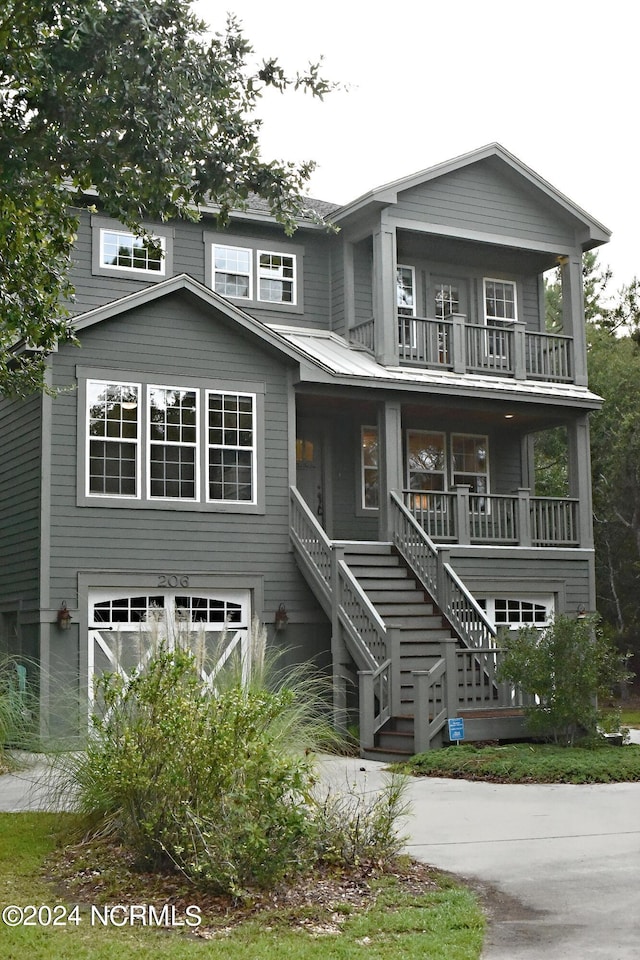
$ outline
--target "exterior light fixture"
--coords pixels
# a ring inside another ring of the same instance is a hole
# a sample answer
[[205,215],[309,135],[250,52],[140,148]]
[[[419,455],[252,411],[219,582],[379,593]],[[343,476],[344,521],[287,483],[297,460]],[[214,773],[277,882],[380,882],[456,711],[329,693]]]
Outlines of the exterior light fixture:
[[71,614],[70,614],[65,601],[63,601],[58,611],[57,610],[56,621],[57,625],[60,630],[69,630],[71,623]]
[[275,615],[274,623],[276,632],[280,632],[284,631],[288,623],[288,617],[284,603],[280,603]]
[[505,414],[504,417],[504,419],[509,420],[514,419],[514,414]]
[[581,620],[585,619],[587,615],[585,606],[581,604],[577,606],[577,620]]

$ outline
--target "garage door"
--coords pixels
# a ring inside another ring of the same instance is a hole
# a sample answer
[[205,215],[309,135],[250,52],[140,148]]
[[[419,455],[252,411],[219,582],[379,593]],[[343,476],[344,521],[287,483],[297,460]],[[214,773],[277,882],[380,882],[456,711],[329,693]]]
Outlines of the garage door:
[[96,677],[105,672],[119,673],[126,681],[134,670],[141,670],[152,654],[162,645],[172,648],[178,644],[198,653],[203,680],[214,687],[216,674],[233,655],[241,658],[243,673],[246,679],[249,663],[250,595],[248,591],[237,591],[188,593],[179,589],[152,592],[136,590],[126,591],[91,590],[89,595],[88,677],[89,711],[95,708]]

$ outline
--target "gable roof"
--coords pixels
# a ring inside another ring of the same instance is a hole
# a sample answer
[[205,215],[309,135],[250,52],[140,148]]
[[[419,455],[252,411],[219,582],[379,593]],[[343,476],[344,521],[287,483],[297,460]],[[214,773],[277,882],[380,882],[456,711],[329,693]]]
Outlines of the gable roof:
[[337,225],[369,207],[379,208],[397,203],[400,193],[457,171],[465,167],[494,158],[519,175],[528,187],[538,191],[586,229],[588,238],[583,244],[583,250],[607,242],[612,232],[498,143],[494,142],[449,160],[373,189],[339,209],[331,218]]

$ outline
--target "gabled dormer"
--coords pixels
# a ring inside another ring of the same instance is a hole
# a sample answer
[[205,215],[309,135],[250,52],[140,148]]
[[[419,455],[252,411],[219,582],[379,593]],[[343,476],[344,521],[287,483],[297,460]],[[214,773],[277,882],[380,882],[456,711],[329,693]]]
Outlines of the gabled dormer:
[[[487,374],[513,378],[587,384],[581,265],[582,253],[608,241],[609,231],[498,144],[492,144],[372,191],[340,210],[333,218],[341,228],[342,260],[338,267],[345,289],[344,316],[335,318],[351,341],[371,350],[384,365],[438,368],[458,374]],[[558,332],[546,332],[543,273],[560,265],[563,288],[563,329]]]

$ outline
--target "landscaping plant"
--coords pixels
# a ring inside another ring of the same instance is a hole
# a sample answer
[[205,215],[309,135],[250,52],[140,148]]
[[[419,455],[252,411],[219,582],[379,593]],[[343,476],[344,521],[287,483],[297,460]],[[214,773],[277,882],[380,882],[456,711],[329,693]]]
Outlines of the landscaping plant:
[[532,627],[521,629],[517,635],[506,635],[500,639],[505,651],[498,678],[517,684],[526,692],[536,696],[537,704],[527,709],[527,723],[531,733],[552,738],[556,744],[573,745],[578,738],[596,738],[600,719],[597,698],[609,695],[613,686],[628,677],[619,653],[599,628],[597,616],[573,619],[559,614],[550,625],[540,630]]
[[[172,866],[200,887],[240,896],[252,887],[266,887],[311,869],[326,849],[332,862],[354,853],[354,847],[334,840],[327,828],[326,804],[317,790],[313,751],[326,740],[328,728],[321,701],[324,685],[295,673],[287,678],[266,669],[261,654],[255,657],[250,682],[237,660],[215,676],[214,686],[188,643],[160,644],[143,668],[127,677],[117,673],[100,678],[102,714],[95,717],[86,751],[67,760],[66,785],[91,834],[104,836],[124,845],[148,868]],[[367,838],[357,849],[358,857],[364,848],[375,861],[386,858],[392,846],[393,813],[401,811],[397,785],[387,800],[353,807],[352,816],[359,824],[350,831]],[[334,828],[349,831],[344,815]]]

